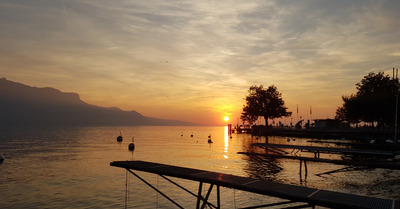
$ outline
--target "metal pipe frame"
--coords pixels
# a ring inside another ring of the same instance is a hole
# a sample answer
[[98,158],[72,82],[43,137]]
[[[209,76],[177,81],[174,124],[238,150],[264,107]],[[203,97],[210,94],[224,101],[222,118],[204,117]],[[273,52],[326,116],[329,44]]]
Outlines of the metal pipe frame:
[[145,180],[135,173],[128,169],[127,170],[143,182],[154,190],[156,191],[167,199],[178,207],[182,209],[183,209],[185,208],[181,206],[177,203],[162,192],[155,187],[153,186]]
[[[182,189],[190,194],[191,194],[197,198],[197,204],[196,208],[198,209],[202,208],[201,209],[205,208],[206,205],[213,208],[220,209],[220,186],[217,185],[217,206],[213,205],[212,203],[208,202],[208,199],[211,193],[214,184],[211,184],[209,188],[205,198],[201,195],[202,188],[203,186],[203,182],[200,182],[199,187],[198,195],[195,194],[182,186],[162,175],[159,175],[171,183]],[[128,171],[151,188],[160,194],[168,200],[179,208],[184,208],[175,201],[162,192],[158,189],[142,178],[140,176],[129,169],[125,169]],[[200,201],[204,201],[201,207],[200,206]]]
[[[199,184],[198,193],[197,195],[180,185],[168,178],[162,175],[158,174],[160,176],[165,179],[169,182],[173,184],[197,198],[196,209],[204,209],[208,204],[208,206],[213,208],[220,209],[221,208],[220,199],[220,186],[216,184],[217,196],[217,206],[213,205],[212,203],[208,202],[208,198],[209,198],[211,193],[214,186],[214,184],[210,184],[210,185],[206,194],[204,198],[201,193],[202,193],[203,185],[204,183],[200,181]],[[140,176],[129,169],[125,169],[128,171],[151,188],[160,194],[168,200],[179,208],[184,208],[172,199],[158,189],[142,178]],[[267,204],[257,206],[253,206],[242,208],[240,209],[252,209],[266,207],[271,207],[275,206],[288,204],[293,203],[297,203],[294,201],[282,201],[284,202],[280,202]],[[287,207],[287,209],[291,209],[309,207],[316,207],[313,205],[307,204],[305,205],[301,205],[297,206]],[[202,205],[201,203],[202,200]]]
[[[203,201],[204,201],[204,203],[211,207],[216,208],[220,208],[220,206],[217,206],[213,205],[212,203],[208,202],[206,198],[203,198],[200,194],[199,192],[199,195],[197,195],[187,189],[175,182],[164,176],[159,174],[159,176],[163,177],[165,179],[171,183],[182,189],[195,197]],[[217,193],[218,205],[219,205],[220,201],[219,203],[219,187],[217,184]],[[210,185],[210,189],[211,189],[213,185],[214,184]]]

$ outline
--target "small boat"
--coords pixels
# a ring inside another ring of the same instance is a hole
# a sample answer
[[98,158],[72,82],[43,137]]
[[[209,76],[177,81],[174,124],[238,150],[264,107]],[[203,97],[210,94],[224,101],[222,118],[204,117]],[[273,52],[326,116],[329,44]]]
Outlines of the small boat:
[[117,140],[118,142],[122,142],[123,140],[123,138],[121,132],[120,133],[120,134],[117,138]]
[[391,139],[388,139],[387,138],[386,143],[393,143],[395,142]]
[[132,144],[131,142],[128,146],[129,151],[133,151],[135,149],[134,138],[133,136],[132,139]]

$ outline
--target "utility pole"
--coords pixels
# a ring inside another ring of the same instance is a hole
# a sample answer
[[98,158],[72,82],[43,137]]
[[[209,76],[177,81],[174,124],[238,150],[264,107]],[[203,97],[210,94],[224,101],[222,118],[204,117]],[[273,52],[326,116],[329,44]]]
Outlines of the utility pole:
[[[394,144],[397,145],[397,123],[398,107],[398,97],[399,93],[398,78],[398,69],[396,69],[396,76],[394,79],[395,80],[397,89],[396,90],[396,98],[395,105],[396,103],[395,110],[395,116],[394,133]],[[394,67],[393,69],[393,75],[395,75],[394,73],[395,69]]]

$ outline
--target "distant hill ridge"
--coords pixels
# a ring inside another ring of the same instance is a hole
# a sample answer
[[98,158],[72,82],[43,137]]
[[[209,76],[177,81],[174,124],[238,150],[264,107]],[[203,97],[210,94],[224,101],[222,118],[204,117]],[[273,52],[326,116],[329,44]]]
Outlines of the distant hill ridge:
[[17,124],[26,125],[194,125],[194,124],[182,121],[161,119],[146,117],[135,111],[123,111],[117,108],[106,108],[88,104],[81,100],[78,94],[74,93],[65,93],[53,88],[46,87],[44,88],[32,87],[19,83],[7,80],[6,78],[0,78],[0,124],[6,124],[13,125]]

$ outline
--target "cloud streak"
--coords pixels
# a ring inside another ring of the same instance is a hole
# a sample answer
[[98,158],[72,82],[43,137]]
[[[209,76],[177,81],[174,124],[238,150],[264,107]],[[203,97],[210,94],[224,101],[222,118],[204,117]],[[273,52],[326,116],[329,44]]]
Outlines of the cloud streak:
[[243,104],[243,100],[250,85],[276,85],[292,110],[298,105],[315,107],[314,113],[323,116],[333,116],[337,106],[341,104],[341,96],[355,91],[354,84],[370,71],[387,71],[394,67],[399,67],[400,47],[400,15],[396,10],[400,5],[397,1],[322,1],[312,0],[290,1],[167,1],[85,1],[81,0],[61,1],[40,0],[36,1],[0,1],[0,28],[1,76],[36,86],[51,86],[66,91],[78,92],[86,102],[107,106],[116,106],[126,109],[134,109],[146,115],[177,119],[187,119],[194,121],[214,123],[219,114],[231,114],[237,116]]

